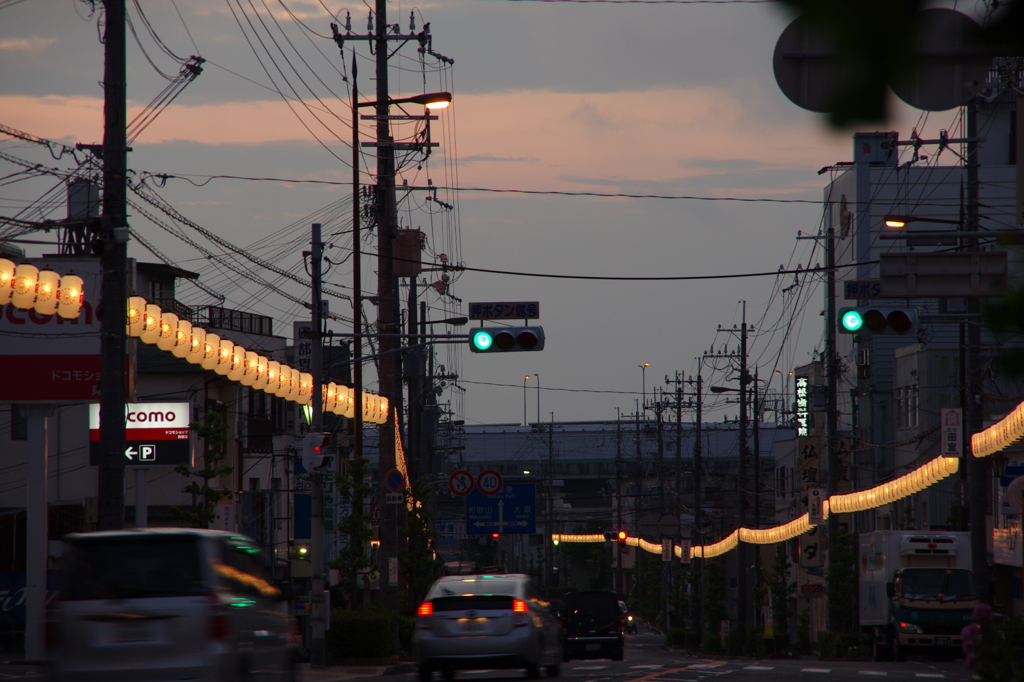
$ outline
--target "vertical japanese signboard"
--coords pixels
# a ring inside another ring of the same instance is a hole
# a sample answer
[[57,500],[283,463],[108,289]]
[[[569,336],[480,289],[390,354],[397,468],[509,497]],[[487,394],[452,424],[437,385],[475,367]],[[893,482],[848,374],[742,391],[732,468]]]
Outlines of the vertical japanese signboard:
[[941,434],[941,448],[942,456],[949,457],[961,457],[963,452],[962,445],[963,440],[962,431],[962,408],[942,408],[940,412]]
[[796,407],[797,435],[800,437],[805,437],[809,435],[809,377],[805,376],[798,376],[795,378],[796,386]]

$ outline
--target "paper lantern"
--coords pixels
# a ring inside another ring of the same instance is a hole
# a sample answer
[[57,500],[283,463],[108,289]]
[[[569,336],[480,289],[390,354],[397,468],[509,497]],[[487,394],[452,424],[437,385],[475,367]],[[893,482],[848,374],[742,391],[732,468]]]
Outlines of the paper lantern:
[[189,363],[199,365],[204,361],[207,349],[206,344],[207,335],[205,329],[197,326],[193,326],[191,334],[189,351],[185,358]]
[[256,379],[252,387],[254,390],[264,390],[268,383],[268,366],[270,361],[265,357],[261,355],[257,355]]
[[217,362],[215,363],[214,370],[218,375],[227,376],[230,372],[232,368],[232,360],[234,345],[232,341],[225,339],[220,339],[219,346],[217,353]]
[[145,344],[156,344],[160,337],[160,330],[162,310],[159,306],[147,303],[143,323],[143,330],[139,337]]
[[76,319],[80,315],[81,309],[84,304],[84,282],[81,277],[69,273],[61,278],[58,292],[59,300],[57,311],[58,316],[64,319]]
[[127,310],[127,325],[126,332],[128,336],[138,338],[142,333],[144,326],[146,307],[147,304],[145,298],[134,296],[128,299]]
[[281,388],[281,374],[280,376],[281,365],[279,361],[270,360],[267,364],[266,376],[267,375],[265,388],[264,386],[263,391],[270,395],[277,395]]
[[246,351],[243,361],[243,371],[239,381],[243,386],[252,387],[255,383],[258,377],[258,354],[253,351]]
[[204,343],[203,355],[200,364],[203,369],[210,370],[215,370],[219,362],[220,345],[222,340],[217,334],[211,333],[207,333]]
[[12,302],[15,307],[26,310],[34,307],[36,296],[36,287],[39,273],[39,269],[33,265],[28,263],[22,263],[15,268]]
[[246,365],[246,349],[238,345],[234,345],[230,358],[230,368],[226,378],[231,381],[240,382],[244,374]]
[[159,349],[166,351],[172,351],[176,342],[176,332],[178,327],[179,319],[176,314],[169,312],[162,312],[161,317],[159,331],[159,337],[156,344]]
[[36,288],[36,298],[34,306],[35,311],[42,315],[51,315],[55,314],[59,303],[59,293],[60,275],[52,270],[43,270],[39,272]]
[[171,351],[174,356],[183,359],[187,357],[192,351],[192,339],[193,327],[191,323],[186,320],[179,320],[175,334],[175,341]]
[[13,283],[16,264],[8,259],[0,258],[0,305],[4,305],[10,302],[13,292]]

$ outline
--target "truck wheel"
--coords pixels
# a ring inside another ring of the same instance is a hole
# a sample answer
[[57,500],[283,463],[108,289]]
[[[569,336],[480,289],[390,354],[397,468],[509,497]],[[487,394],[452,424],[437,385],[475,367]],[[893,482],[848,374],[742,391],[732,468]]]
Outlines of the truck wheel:
[[899,644],[898,635],[894,639],[891,647],[892,651],[893,660],[897,662],[905,662],[907,658],[907,653]]

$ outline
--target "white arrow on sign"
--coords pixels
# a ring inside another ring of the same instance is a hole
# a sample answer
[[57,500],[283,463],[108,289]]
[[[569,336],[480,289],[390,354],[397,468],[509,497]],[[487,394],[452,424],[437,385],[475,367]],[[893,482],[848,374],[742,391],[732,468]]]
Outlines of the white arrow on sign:
[[125,452],[125,456],[130,460],[134,459],[134,457],[138,454],[134,447],[128,447]]

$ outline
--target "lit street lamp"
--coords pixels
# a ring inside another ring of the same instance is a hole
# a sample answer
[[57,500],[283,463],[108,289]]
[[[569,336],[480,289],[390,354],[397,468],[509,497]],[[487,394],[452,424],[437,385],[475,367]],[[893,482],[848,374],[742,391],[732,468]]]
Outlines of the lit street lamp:
[[523,422],[524,426],[527,425],[528,418],[527,417],[527,381],[529,378],[529,374],[524,377],[523,390],[524,388],[524,417]]
[[645,378],[646,368],[650,366],[650,363],[644,363],[637,366],[642,370],[642,405],[646,410],[646,382]]

